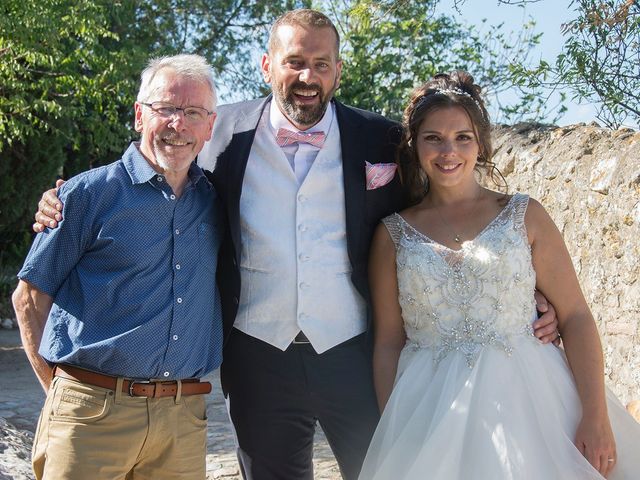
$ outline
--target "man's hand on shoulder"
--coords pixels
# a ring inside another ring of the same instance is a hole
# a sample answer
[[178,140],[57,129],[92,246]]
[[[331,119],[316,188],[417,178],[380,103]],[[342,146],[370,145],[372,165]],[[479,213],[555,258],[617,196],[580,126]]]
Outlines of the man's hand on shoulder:
[[44,192],[41,199],[38,203],[38,210],[35,215],[35,222],[32,227],[34,232],[38,233],[44,231],[45,227],[54,228],[58,227],[58,222],[62,220],[62,204],[57,196],[58,189],[66,182],[62,179],[56,180],[56,187]]

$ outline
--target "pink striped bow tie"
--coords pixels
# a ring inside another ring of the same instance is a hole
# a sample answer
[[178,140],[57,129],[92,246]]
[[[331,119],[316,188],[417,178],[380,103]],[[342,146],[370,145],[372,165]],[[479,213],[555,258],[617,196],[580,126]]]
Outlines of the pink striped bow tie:
[[276,135],[277,144],[282,147],[298,143],[307,143],[321,149],[325,140],[325,133],[321,131],[319,132],[313,132],[309,133],[292,131],[284,128],[279,128]]

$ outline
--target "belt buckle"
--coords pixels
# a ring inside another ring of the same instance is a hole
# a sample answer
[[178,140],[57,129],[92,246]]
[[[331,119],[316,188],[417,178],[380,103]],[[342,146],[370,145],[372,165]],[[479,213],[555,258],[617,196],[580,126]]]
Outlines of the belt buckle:
[[150,380],[130,380],[129,389],[128,388],[128,393],[130,397],[140,397],[136,395],[134,395],[133,390],[135,384],[148,384],[157,383]]

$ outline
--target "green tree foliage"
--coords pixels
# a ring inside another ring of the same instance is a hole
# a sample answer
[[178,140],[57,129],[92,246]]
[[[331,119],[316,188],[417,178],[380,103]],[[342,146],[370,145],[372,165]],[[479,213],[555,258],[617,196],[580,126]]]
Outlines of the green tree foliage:
[[566,41],[563,53],[557,58],[555,76],[557,83],[570,88],[577,100],[598,104],[598,118],[607,126],[616,128],[629,119],[640,125],[640,5],[634,0],[577,0],[572,2],[578,14],[577,18],[565,25],[565,33]]
[[511,81],[525,89],[566,90],[578,102],[596,104],[598,111],[597,116],[607,127],[616,128],[627,122],[640,124],[640,6],[637,0],[573,0],[571,4],[577,17],[563,26],[565,41],[562,52],[554,62],[541,62],[533,69],[517,63],[511,65],[513,75]]
[[[345,102],[382,113],[393,118],[400,118],[410,91],[437,73],[460,69],[468,70],[485,90],[485,96],[492,99],[511,85],[507,80],[510,74],[508,67],[512,58],[524,59],[540,38],[532,32],[533,24],[527,24],[516,38],[503,32],[502,25],[494,26],[480,25],[488,30],[483,34],[474,26],[461,25],[452,15],[435,15],[436,0],[416,2],[408,0],[384,1],[368,0],[346,1],[335,0],[323,3],[325,10],[333,13],[343,38],[342,56],[345,64],[339,97]],[[502,120],[517,120],[533,111],[539,117],[545,105],[534,96],[522,98],[517,106],[502,108]]]
[[142,47],[132,43],[121,43],[116,30],[129,21],[118,8],[118,2],[72,0],[43,0],[36,2],[20,0],[4,0],[0,17],[0,165],[0,247],[3,257],[23,255],[31,216],[39,191],[51,184],[56,175],[64,172],[68,175],[87,168],[97,159],[111,159],[122,146],[122,139],[129,139],[131,134],[123,119],[132,99],[132,91],[135,77],[132,72],[144,54]]
[[208,58],[218,75],[218,83],[228,90],[239,92],[242,97],[251,98],[265,92],[266,88],[259,74],[259,55],[266,44],[270,27],[274,19],[287,10],[310,7],[311,0],[147,0],[137,2],[139,13],[147,19],[139,24],[138,30],[145,30],[150,23],[154,28],[146,34],[155,40],[169,37],[172,41],[164,45],[167,53],[184,52],[196,52]]
[[140,71],[150,56],[180,52],[196,52],[207,55],[223,77],[236,87],[257,94],[262,82],[249,82],[249,71],[257,70],[257,64],[247,60],[252,51],[253,39],[265,39],[267,25],[284,10],[304,6],[309,2],[279,1],[181,0],[3,0],[0,15],[0,263],[13,262],[23,257],[30,238],[31,216],[41,191],[52,184],[57,174],[68,178],[78,172],[116,160],[136,134],[132,129],[133,108]]

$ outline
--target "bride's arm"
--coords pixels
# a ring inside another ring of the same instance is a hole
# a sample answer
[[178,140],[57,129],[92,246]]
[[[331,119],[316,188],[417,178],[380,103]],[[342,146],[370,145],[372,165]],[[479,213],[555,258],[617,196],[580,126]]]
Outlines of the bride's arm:
[[575,378],[583,410],[582,419],[577,429],[575,441],[577,447],[587,459],[605,477],[615,463],[615,443],[609,422],[605,397],[602,349],[596,325],[582,292],[567,249],[561,234],[550,217],[541,205],[536,200],[530,200],[525,219],[527,229],[532,250],[532,256],[537,282],[536,286],[556,308],[560,331],[569,364]]
[[405,343],[405,335],[401,315],[401,310],[398,300],[398,289],[395,256],[395,246],[385,226],[381,223],[375,231],[370,251],[369,270],[369,279],[373,311],[374,343],[373,366],[374,382],[379,409],[382,412],[391,394],[395,379],[399,355]]

